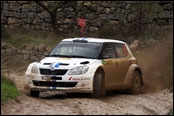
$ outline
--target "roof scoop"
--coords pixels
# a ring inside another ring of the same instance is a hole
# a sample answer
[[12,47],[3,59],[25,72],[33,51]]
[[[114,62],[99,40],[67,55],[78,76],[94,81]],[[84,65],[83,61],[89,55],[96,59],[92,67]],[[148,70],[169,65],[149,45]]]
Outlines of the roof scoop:
[[85,62],[81,62],[80,64],[89,64],[91,62],[87,61],[83,61]]

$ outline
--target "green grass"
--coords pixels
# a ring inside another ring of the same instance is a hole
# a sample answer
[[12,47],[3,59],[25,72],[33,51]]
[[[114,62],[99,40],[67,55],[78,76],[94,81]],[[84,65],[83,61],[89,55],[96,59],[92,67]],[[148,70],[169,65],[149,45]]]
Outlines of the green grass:
[[2,102],[6,101],[10,99],[16,99],[18,95],[19,97],[21,94],[19,90],[18,92],[18,90],[14,84],[12,80],[8,79],[8,78],[1,75],[1,102]]
[[23,31],[19,30],[21,31],[6,32],[4,36],[1,36],[1,42],[3,43],[5,42],[10,44],[14,46],[15,47],[19,48],[23,45],[26,44],[30,44],[34,46],[37,46],[41,44],[44,44],[48,46],[54,46],[64,38],[62,37],[57,37],[57,36],[53,34],[48,32],[44,32],[30,31]]
[[173,115],[173,108],[169,111],[168,115]]

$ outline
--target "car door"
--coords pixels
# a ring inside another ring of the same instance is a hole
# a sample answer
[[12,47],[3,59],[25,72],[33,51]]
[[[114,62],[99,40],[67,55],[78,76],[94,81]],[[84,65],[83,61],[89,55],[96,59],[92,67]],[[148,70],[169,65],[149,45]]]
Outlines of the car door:
[[105,85],[106,87],[112,89],[110,88],[115,88],[115,87],[117,84],[117,78],[119,78],[119,66],[116,51],[115,53],[114,46],[110,43],[106,43],[105,42],[104,47],[102,51],[102,59],[104,60],[105,64],[104,63],[105,77]]
[[125,44],[120,43],[116,43],[115,42],[114,47],[116,51],[118,56],[117,61],[119,65],[119,77],[117,77],[117,83],[116,84],[121,86],[123,83],[127,73],[130,66],[130,63],[127,49],[125,45]]

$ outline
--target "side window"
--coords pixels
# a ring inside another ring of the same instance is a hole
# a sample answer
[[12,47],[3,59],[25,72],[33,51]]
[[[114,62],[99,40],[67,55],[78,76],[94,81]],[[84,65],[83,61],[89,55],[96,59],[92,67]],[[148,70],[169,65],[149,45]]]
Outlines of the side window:
[[107,59],[112,58],[116,58],[115,50],[114,49],[112,45],[108,43],[107,43],[104,48],[102,52],[102,58]]
[[126,46],[123,44],[114,44],[114,47],[117,52],[118,58],[122,57],[126,57],[128,54],[128,52]]

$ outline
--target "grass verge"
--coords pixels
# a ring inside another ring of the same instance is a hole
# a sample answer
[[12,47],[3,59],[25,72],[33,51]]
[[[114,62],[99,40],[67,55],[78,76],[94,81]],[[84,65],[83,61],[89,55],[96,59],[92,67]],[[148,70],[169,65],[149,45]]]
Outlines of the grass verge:
[[19,90],[18,92],[18,90],[14,84],[13,81],[4,76],[1,75],[1,102],[8,101],[6,100],[12,99],[16,99],[18,95],[19,97],[21,94]]
[[173,108],[169,111],[168,115],[173,115]]
[[14,46],[15,47],[19,48],[23,45],[26,44],[30,44],[34,46],[37,46],[41,44],[42,43],[48,46],[54,46],[63,39],[63,37],[59,37],[49,32],[45,33],[47,32],[40,32],[34,31],[30,30],[32,31],[18,30],[20,31],[6,31],[6,35],[0,37],[3,39],[1,39],[1,43],[8,43]]

